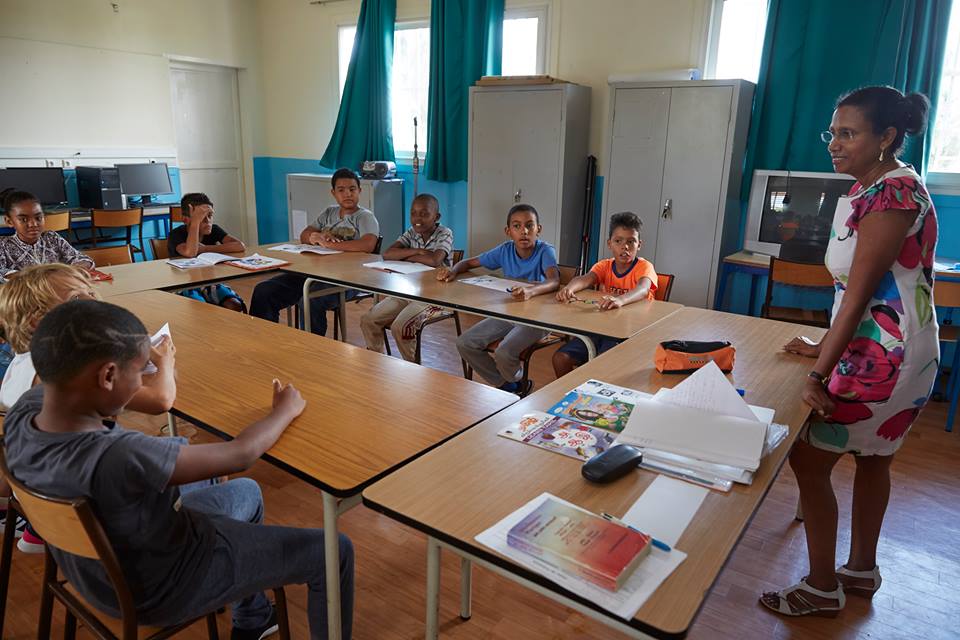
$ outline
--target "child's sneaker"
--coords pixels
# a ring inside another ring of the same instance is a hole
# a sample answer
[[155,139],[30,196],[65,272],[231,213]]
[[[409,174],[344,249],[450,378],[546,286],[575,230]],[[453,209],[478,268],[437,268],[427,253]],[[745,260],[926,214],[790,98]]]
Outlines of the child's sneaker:
[[[15,538],[21,538],[27,525],[27,521],[23,517],[16,513],[15,532]],[[4,510],[0,512],[0,533],[5,532],[6,521],[9,511]]]
[[275,605],[272,605],[272,609],[270,617],[266,623],[262,626],[254,629],[243,629],[233,628],[231,632],[231,640],[261,640],[278,632],[279,628]]
[[45,544],[43,540],[36,534],[28,524],[17,544],[18,549],[23,552],[29,554],[38,554],[44,552]]

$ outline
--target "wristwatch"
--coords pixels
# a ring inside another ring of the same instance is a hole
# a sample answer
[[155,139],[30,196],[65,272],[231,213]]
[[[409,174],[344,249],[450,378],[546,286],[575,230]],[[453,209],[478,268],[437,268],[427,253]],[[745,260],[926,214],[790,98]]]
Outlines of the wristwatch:
[[821,385],[825,385],[826,381],[826,377],[818,372],[814,370],[808,373],[807,377],[815,381]]

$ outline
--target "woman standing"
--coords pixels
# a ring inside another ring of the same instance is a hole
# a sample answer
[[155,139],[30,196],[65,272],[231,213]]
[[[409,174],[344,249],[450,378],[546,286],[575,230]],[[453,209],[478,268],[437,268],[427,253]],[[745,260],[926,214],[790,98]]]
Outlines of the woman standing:
[[[817,358],[801,397],[816,412],[789,457],[800,491],[811,573],[794,586],[763,594],[760,602],[781,614],[795,616],[812,614],[834,616],[845,606],[845,593],[871,597],[882,581],[876,562],[876,549],[890,490],[890,462],[932,391],[939,363],[938,329],[932,295],[934,254],[937,237],[937,220],[929,194],[914,169],[897,160],[906,135],[919,133],[925,129],[929,101],[921,94],[904,95],[894,88],[877,86],[855,90],[838,101],[829,130],[823,133],[836,172],[852,175],[857,181],[849,195],[838,201],[825,261],[836,282],[831,327],[818,346],[794,338],[784,350]],[[856,459],[849,560],[835,569],[838,509],[830,478],[835,463],[845,453],[852,453]]]

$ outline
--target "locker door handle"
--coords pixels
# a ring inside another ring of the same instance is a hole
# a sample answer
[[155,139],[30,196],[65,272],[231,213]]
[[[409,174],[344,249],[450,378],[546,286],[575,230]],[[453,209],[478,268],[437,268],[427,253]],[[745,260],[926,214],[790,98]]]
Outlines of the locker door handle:
[[662,211],[661,216],[664,219],[672,219],[672,199],[666,199],[664,202]]
[[514,195],[514,202],[518,204],[521,200],[522,194],[522,189],[518,188]]

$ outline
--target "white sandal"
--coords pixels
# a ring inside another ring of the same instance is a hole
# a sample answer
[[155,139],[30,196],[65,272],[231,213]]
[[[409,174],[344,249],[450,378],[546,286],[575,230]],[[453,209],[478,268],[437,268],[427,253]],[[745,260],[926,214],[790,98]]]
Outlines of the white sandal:
[[[760,599],[761,604],[771,610],[783,615],[796,617],[800,616],[813,615],[825,617],[835,617],[845,607],[845,597],[842,585],[838,585],[837,589],[829,592],[816,589],[808,585],[805,577],[797,584],[776,592],[766,592]],[[813,603],[802,594],[807,593],[826,599],[837,600],[837,606],[820,606]],[[777,606],[773,606],[764,599],[769,596],[774,596],[778,597]],[[787,599],[791,594],[795,594],[793,601]]]
[[[836,569],[837,578],[841,586],[845,592],[867,598],[872,598],[881,585],[882,581],[878,565],[868,571],[856,571],[848,569],[845,564]],[[843,576],[859,580],[872,580],[872,587],[845,584],[842,579]]]

